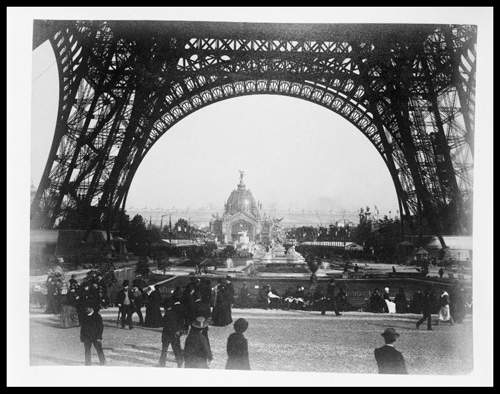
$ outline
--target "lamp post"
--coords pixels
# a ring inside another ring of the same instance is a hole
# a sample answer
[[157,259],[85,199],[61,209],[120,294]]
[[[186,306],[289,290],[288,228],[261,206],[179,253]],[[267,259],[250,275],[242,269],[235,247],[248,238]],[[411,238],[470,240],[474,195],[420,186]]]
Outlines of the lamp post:
[[163,230],[163,217],[168,216],[170,215],[166,214],[164,215],[162,215],[161,218],[160,230],[160,234],[162,234]]

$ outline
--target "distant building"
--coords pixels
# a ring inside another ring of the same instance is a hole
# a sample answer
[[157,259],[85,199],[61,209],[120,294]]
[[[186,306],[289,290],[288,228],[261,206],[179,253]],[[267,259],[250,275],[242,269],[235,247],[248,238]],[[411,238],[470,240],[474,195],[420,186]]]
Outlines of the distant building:
[[219,214],[213,215],[210,224],[210,232],[217,238],[219,242],[232,243],[239,240],[242,234],[246,234],[250,241],[267,243],[271,241],[275,235],[279,226],[279,221],[270,217],[261,217],[260,211],[261,207],[260,203],[257,203],[251,192],[246,186],[243,181],[243,172],[240,172],[240,181],[236,189],[232,191],[224,206],[224,212],[221,217]]

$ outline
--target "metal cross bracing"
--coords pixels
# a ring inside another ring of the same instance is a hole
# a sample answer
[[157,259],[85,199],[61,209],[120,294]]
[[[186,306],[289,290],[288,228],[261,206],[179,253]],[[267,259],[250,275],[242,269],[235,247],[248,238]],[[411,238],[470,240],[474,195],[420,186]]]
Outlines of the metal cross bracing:
[[153,145],[179,121],[200,108],[229,98],[257,94],[285,95],[309,101],[330,109],[355,125],[370,141],[385,161],[397,191],[402,217],[409,221],[416,217],[426,220],[434,234],[463,234],[471,231],[471,215],[475,93],[476,27],[457,25],[365,25],[221,23],[217,22],[87,21],[35,21],[35,45],[49,39],[56,55],[60,81],[60,100],[54,139],[43,176],[32,204],[32,226],[51,227],[71,210],[92,208],[101,224],[111,223],[125,203],[128,189],[141,162]]

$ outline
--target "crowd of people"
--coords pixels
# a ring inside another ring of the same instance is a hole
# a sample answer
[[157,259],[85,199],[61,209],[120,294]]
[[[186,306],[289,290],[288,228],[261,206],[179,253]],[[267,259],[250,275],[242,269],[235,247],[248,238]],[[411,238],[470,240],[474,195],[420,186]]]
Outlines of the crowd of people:
[[[247,283],[243,282],[237,298],[231,277],[219,278],[214,287],[209,278],[199,278],[190,274],[189,281],[184,287],[178,286],[164,300],[155,285],[143,286],[142,280],[124,280],[116,296],[116,304],[119,309],[117,327],[133,329],[133,315],[137,314],[140,325],[153,328],[162,328],[161,342],[162,346],[158,366],[165,367],[167,352],[171,346],[178,368],[208,368],[213,358],[209,338],[209,326],[226,326],[233,323],[232,312],[236,299],[239,309],[252,308],[319,311],[324,316],[328,310],[334,312],[336,316],[342,316],[341,312],[353,310],[343,286],[337,288],[334,278],[330,279],[325,292],[321,286],[317,286],[313,293],[305,291],[304,286],[290,287],[281,295],[271,284],[260,285],[254,300]],[[84,345],[85,365],[91,365],[91,346],[95,346],[100,364],[107,364],[102,345],[103,325],[100,310],[110,305],[108,287],[99,273],[88,274],[79,284],[74,274],[70,279],[66,295],[61,294],[65,278],[60,272],[50,271],[47,280],[47,293],[44,304],[46,313],[59,314],[61,328],[81,326],[80,339]],[[417,329],[426,322],[428,330],[432,330],[431,314],[438,314],[437,324],[446,322],[451,325],[462,322],[472,307],[471,296],[460,282],[456,281],[449,293],[443,287],[437,295],[431,287],[414,292],[410,300],[401,286],[392,298],[389,287],[385,287],[382,295],[376,287],[366,301],[365,310],[375,313],[422,313],[422,318],[416,322]],[[243,334],[248,329],[248,322],[240,317],[233,325],[235,331],[227,339],[227,369],[250,369],[247,341]],[[399,335],[392,329],[388,329],[382,335],[387,344],[374,352],[380,374],[388,370],[398,371],[388,373],[407,373],[399,352],[395,351],[393,343]],[[182,348],[181,336],[187,337]],[[145,316],[141,311],[145,306]]]
[[427,329],[432,331],[431,314],[438,314],[436,325],[446,322],[452,325],[456,323],[462,323],[466,315],[472,312],[472,296],[462,283],[458,280],[454,282],[452,289],[448,292],[444,287],[439,288],[438,295],[434,288],[430,286],[423,289],[417,289],[413,294],[411,299],[407,298],[404,288],[400,287],[394,297],[390,297],[390,288],[384,287],[384,293],[380,294],[379,288],[375,288],[367,300],[365,309],[370,312],[377,313],[411,313],[422,314],[422,319],[416,323],[417,328],[427,320]]
[[[337,293],[333,278],[327,286],[326,293],[323,293],[323,287],[317,286],[314,291],[306,291],[304,287],[299,285],[295,288],[289,287],[281,294],[270,284],[260,285],[256,299],[256,306],[266,309],[299,310],[320,311],[324,314],[328,311],[334,311],[337,316],[343,311],[349,311],[354,309],[348,300],[347,294],[344,288],[340,287]],[[252,304],[250,300],[250,293],[246,283],[244,283],[240,295],[240,307],[245,308]]]

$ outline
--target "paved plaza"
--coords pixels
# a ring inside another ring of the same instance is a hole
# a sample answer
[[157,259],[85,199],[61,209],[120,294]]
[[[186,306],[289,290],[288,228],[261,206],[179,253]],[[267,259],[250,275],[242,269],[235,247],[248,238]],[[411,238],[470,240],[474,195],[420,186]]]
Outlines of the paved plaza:
[[[309,373],[318,373],[322,379],[331,378],[333,383],[339,374],[352,374],[358,385],[368,375],[377,375],[377,369],[373,354],[375,348],[383,345],[382,331],[388,327],[394,327],[401,335],[396,344],[397,349],[403,352],[410,375],[427,375],[433,377],[454,377],[458,379],[468,376],[474,369],[473,353],[472,316],[467,316],[463,324],[433,326],[433,331],[428,331],[422,326],[416,330],[415,323],[421,315],[411,314],[377,314],[362,312],[346,312],[337,318],[332,312],[323,317],[320,312],[249,309],[233,309],[233,321],[242,316],[249,321],[249,327],[245,334],[248,341],[252,371],[293,372],[294,380],[303,375],[303,384],[307,384]],[[161,328],[145,328],[136,324],[133,330],[116,327],[117,308],[109,308],[101,311],[104,322],[103,348],[107,359],[107,366],[100,367],[94,349],[92,371],[110,373],[118,368],[123,373],[140,377],[148,368],[161,376],[173,376],[167,369],[176,369],[173,353],[170,349],[165,370],[156,367],[161,351]],[[71,367],[70,372],[85,371],[83,347],[79,339],[80,328],[59,328],[59,315],[47,315],[40,309],[32,308],[29,317],[30,335],[30,347],[29,364],[34,367],[50,366]],[[210,366],[210,370],[224,370],[227,358],[225,341],[234,328],[230,325],[225,327],[209,326],[209,337],[214,358]],[[186,381],[185,384],[197,384],[201,382]]]

